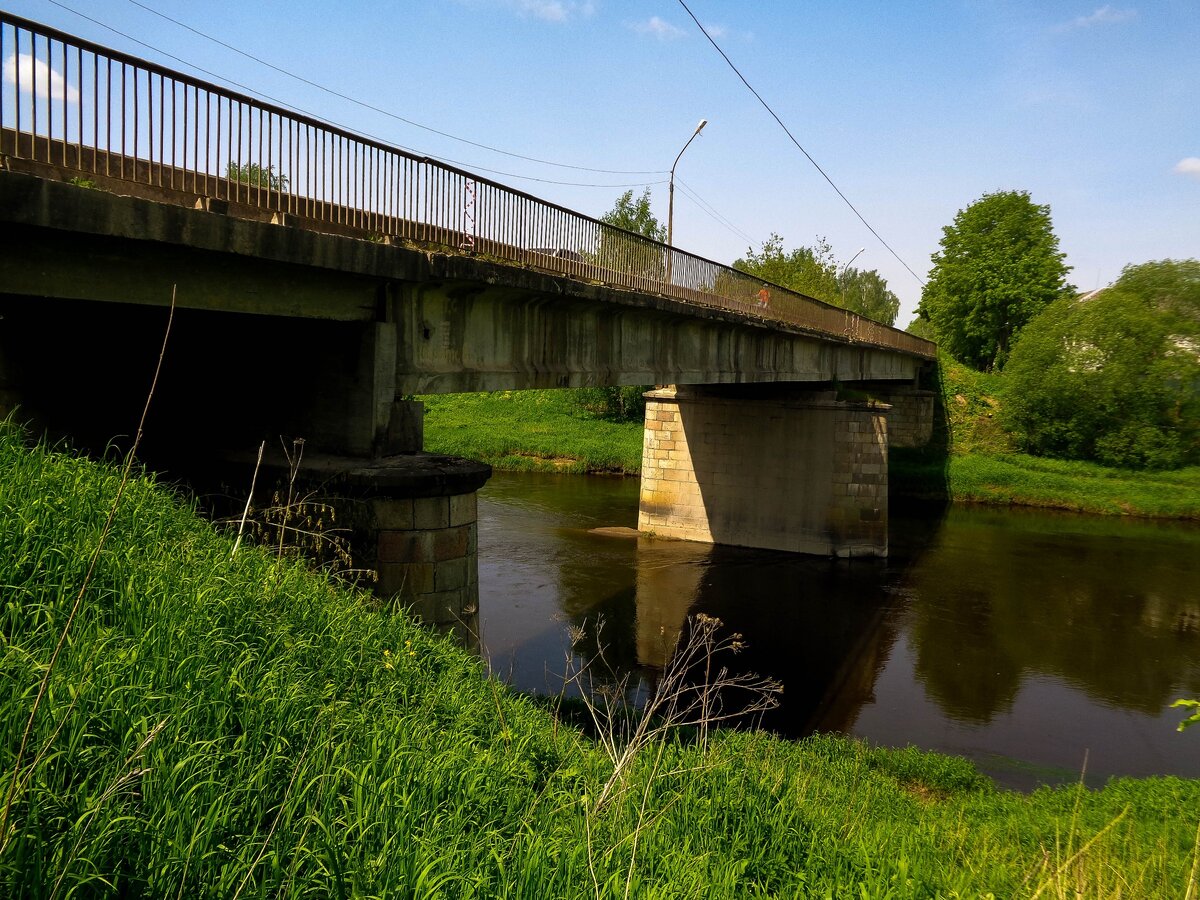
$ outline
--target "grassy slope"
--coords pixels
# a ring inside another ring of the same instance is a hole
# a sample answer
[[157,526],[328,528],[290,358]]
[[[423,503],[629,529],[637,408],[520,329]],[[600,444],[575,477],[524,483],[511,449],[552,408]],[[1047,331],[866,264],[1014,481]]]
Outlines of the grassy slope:
[[[940,479],[945,467],[951,495],[956,501],[1049,507],[1099,513],[1200,519],[1200,466],[1173,472],[1128,472],[1091,464],[1045,459],[1017,453],[995,420],[999,377],[976,372],[943,357],[945,405],[953,438],[949,461],[893,453],[894,474]],[[639,422],[612,422],[590,415],[571,400],[571,391],[532,391],[426,396],[425,443],[429,451],[483,460],[503,470],[640,473],[643,428]]]
[[[1200,807],[1200,783],[1171,779],[1113,781],[1104,791],[1044,790],[1028,797],[997,791],[964,762],[914,751],[881,751],[833,737],[792,744],[758,734],[720,734],[708,750],[673,742],[640,757],[615,803],[598,813],[589,806],[609,768],[599,750],[523,697],[483,677],[476,659],[289,561],[247,548],[231,559],[231,544],[157,487],[138,481],[123,502],[38,716],[6,828],[0,832],[0,896],[120,896],[605,897],[636,897],[841,896],[884,898],[1018,896],[1079,886],[1083,896],[1180,897],[1187,890]],[[22,449],[13,430],[0,426],[0,589],[3,599],[0,712],[0,792],[13,786],[14,757],[40,679],[83,577],[119,477],[113,470],[69,457]]]
[[573,472],[613,472],[637,475],[641,468],[642,426],[640,422],[612,422],[589,414],[573,401],[571,390],[540,390],[530,391],[426,396],[425,443],[427,451],[479,459],[501,469]]
[[1000,404],[1002,376],[975,372],[944,354],[941,358],[944,404],[952,436],[949,475],[952,498],[960,501],[1052,507],[1097,513],[1188,518],[1200,518],[1200,467],[1164,472],[1130,472],[1090,463],[1049,459],[1016,452],[1009,437],[994,419]]

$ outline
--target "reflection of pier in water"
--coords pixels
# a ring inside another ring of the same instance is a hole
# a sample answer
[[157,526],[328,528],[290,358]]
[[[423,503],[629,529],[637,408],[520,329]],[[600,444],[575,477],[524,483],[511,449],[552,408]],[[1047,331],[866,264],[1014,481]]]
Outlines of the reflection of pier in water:
[[[1200,532],[1195,526],[969,508],[893,516],[895,541],[886,564],[859,559],[848,564],[793,555],[595,533],[602,526],[632,526],[636,512],[636,484],[624,480],[498,474],[481,497],[480,536],[484,631],[493,668],[524,690],[558,694],[566,652],[586,663],[599,649],[593,638],[571,646],[563,622],[589,626],[602,617],[605,660],[620,674],[652,679],[689,613],[705,612],[745,635],[748,650],[728,661],[784,682],[783,706],[765,723],[788,735],[840,729],[888,746],[914,745],[969,757],[1008,784],[1025,787],[1064,776],[1075,780],[1085,747],[1091,775],[1198,774],[1194,742],[1174,731],[1181,715],[1167,706],[1175,697],[1200,695],[1200,591],[1195,578]],[[1015,776],[1008,760],[1035,767],[1036,774]]]
[[874,683],[896,636],[890,614],[897,600],[884,589],[883,564],[875,561],[833,561],[641,537],[638,541],[636,561],[636,643],[638,664],[661,671],[689,616],[702,612],[722,620],[727,631],[743,634],[747,647],[740,654],[725,653],[716,662],[734,672],[756,672],[784,683],[782,706],[762,717],[763,726],[794,737],[817,729],[847,730],[862,704],[871,698]]

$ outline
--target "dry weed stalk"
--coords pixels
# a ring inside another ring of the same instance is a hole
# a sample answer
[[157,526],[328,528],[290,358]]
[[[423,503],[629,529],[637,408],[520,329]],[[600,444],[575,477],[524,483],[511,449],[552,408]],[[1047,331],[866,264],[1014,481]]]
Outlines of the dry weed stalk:
[[274,491],[269,504],[260,508],[254,508],[253,497],[265,449],[265,442],[260,445],[248,495],[240,517],[217,520],[228,527],[237,522],[237,536],[231,556],[236,554],[245,537],[271,549],[277,557],[302,557],[321,566],[327,567],[331,573],[352,582],[372,581],[376,578],[374,570],[354,567],[349,528],[337,527],[337,504],[319,498],[317,492],[298,494],[297,487],[305,443],[304,438],[293,438],[290,450],[285,440],[281,437],[283,452],[288,464],[287,486]]
[[[716,656],[727,651],[737,653],[746,646],[741,634],[719,635],[723,622],[702,613],[688,617],[661,676],[652,688],[643,707],[634,710],[630,701],[630,675],[603,682],[592,671],[597,664],[609,670],[602,642],[595,658],[574,670],[570,659],[567,682],[576,685],[595,727],[596,734],[613,768],[592,806],[592,812],[600,810],[612,796],[643,748],[661,742],[672,729],[695,727],[701,745],[706,748],[711,728],[733,720],[754,716],[779,706],[782,683],[753,673],[732,674],[725,665],[716,666]],[[726,710],[723,697],[735,691],[746,697],[748,701],[735,710]],[[602,630],[602,623],[597,623],[597,638]]]

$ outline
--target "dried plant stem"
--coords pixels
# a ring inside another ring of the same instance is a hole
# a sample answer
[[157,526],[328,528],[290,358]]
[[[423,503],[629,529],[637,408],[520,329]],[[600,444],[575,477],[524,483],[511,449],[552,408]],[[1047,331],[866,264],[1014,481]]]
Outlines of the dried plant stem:
[[148,411],[156,389],[171,331],[176,305],[176,285],[173,285],[167,322],[151,385],[142,411],[134,441],[127,454],[118,487],[85,574],[50,660],[45,669],[27,721],[13,766],[12,774],[0,819],[0,850],[7,846],[9,817],[25,754],[39,708],[46,693],[53,672],[94,574],[101,553],[107,541],[125,489],[128,483],[136,453],[142,439]]
[[1192,866],[1185,895],[1184,900],[1196,900],[1198,893],[1198,876],[1200,876],[1200,823],[1198,823],[1195,844],[1194,843]]
[[307,755],[312,738],[312,733],[310,733],[309,739],[293,769],[292,774],[268,832],[258,852],[234,894],[232,900],[236,900],[241,894],[255,869],[264,855],[277,827],[288,802],[290,795]]
[[234,546],[231,552],[231,559],[235,556],[240,546],[249,513],[256,484],[257,477],[262,461],[265,449],[265,439],[260,444],[249,493],[247,497]]

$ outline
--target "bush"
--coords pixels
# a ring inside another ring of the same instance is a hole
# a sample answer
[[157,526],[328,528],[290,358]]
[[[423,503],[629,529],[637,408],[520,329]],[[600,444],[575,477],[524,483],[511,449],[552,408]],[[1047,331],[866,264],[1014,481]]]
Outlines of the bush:
[[574,399],[579,406],[596,417],[612,421],[640,421],[644,418],[645,408],[644,392],[653,389],[649,386],[605,386],[603,387],[582,388],[575,390]]
[[1005,369],[1003,420],[1023,450],[1042,455],[1093,460],[1106,465],[1133,468],[1173,468],[1200,461],[1200,260],[1157,262],[1128,267],[1114,285],[1095,296],[1056,301],[1027,326]]

